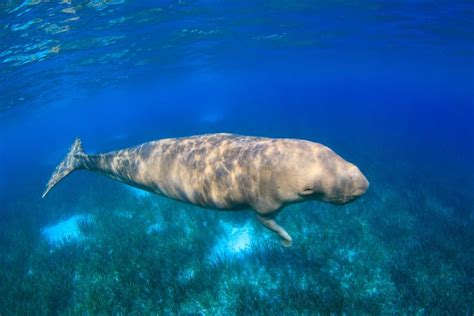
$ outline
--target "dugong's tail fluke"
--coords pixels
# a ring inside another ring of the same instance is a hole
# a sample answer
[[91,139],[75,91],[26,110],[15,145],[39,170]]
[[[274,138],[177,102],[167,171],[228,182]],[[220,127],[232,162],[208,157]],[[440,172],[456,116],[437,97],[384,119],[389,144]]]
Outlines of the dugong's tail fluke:
[[46,189],[42,196],[43,199],[51,189],[64,178],[72,172],[83,167],[83,161],[86,156],[79,138],[76,138],[67,155],[59,165],[57,166],[48,182]]

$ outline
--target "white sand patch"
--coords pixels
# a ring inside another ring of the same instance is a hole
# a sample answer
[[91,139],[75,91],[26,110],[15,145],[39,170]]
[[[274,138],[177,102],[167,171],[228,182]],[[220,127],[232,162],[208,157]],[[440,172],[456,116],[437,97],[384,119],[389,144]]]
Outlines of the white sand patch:
[[244,226],[234,226],[228,223],[221,222],[221,224],[224,228],[225,232],[223,236],[219,239],[217,243],[213,248],[210,255],[210,261],[216,262],[219,258],[226,259],[241,258],[252,251],[252,246],[255,244],[252,240],[252,236],[254,235],[253,228],[248,221]]
[[46,239],[51,246],[59,247],[66,243],[71,242],[75,242],[84,240],[84,236],[80,230],[79,225],[82,221],[90,221],[92,220],[90,215],[77,214],[73,216],[68,219],[61,221],[54,225],[48,226],[41,229],[41,233],[42,237]]

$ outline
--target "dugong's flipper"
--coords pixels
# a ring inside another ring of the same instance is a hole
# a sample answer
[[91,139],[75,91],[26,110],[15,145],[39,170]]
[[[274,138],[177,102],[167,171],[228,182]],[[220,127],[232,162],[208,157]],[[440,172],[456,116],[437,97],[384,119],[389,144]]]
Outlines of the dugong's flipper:
[[279,235],[281,239],[281,243],[286,247],[290,247],[292,244],[292,239],[290,235],[288,234],[284,228],[278,225],[274,218],[270,217],[267,217],[263,215],[257,215],[257,217],[264,226],[271,230]]
[[63,160],[56,168],[53,173],[48,183],[45,191],[42,196],[43,199],[51,189],[64,178],[72,172],[82,167],[83,161],[86,156],[83,149],[80,139],[76,138],[67,155]]

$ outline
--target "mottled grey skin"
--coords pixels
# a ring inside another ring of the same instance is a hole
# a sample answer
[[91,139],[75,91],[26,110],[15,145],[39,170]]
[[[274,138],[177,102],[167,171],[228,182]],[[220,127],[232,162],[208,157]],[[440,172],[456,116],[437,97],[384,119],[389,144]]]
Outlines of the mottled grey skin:
[[77,139],[67,157],[56,169],[48,184],[43,198],[51,188],[71,172],[78,169],[84,169],[100,173],[127,184],[161,195],[207,208],[232,210],[250,208],[256,212],[259,219],[265,226],[278,234],[285,246],[290,246],[292,241],[288,233],[276,223],[274,217],[283,206],[292,203],[314,198],[333,203],[344,204],[365,193],[369,185],[368,181],[356,166],[346,161],[330,149],[320,144],[302,140],[290,139],[276,139],[241,136],[229,134],[211,134],[184,138],[158,140],[130,148],[104,154],[86,155]]

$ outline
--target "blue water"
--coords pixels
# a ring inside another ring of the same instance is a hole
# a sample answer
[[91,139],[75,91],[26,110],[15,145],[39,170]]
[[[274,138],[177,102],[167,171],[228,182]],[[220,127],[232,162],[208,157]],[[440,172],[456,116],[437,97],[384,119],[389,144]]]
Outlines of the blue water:
[[[474,5],[468,1],[361,1],[244,1],[239,3],[219,1],[55,1],[27,0],[0,3],[0,314],[113,313],[206,314],[337,313],[362,314],[470,314],[474,311],[474,49]],[[324,144],[360,167],[372,185],[362,198],[344,207],[313,201],[283,209],[279,221],[293,235],[294,247],[284,249],[273,235],[259,226],[250,212],[215,212],[131,190],[126,186],[91,173],[77,172],[60,183],[44,201],[40,197],[55,165],[63,159],[75,137],[80,137],[87,152],[106,152],[157,139],[218,132],[305,139]],[[58,223],[64,223],[68,234],[59,246],[46,237],[51,232],[59,232]],[[217,248],[227,251],[226,259],[218,259]]]

